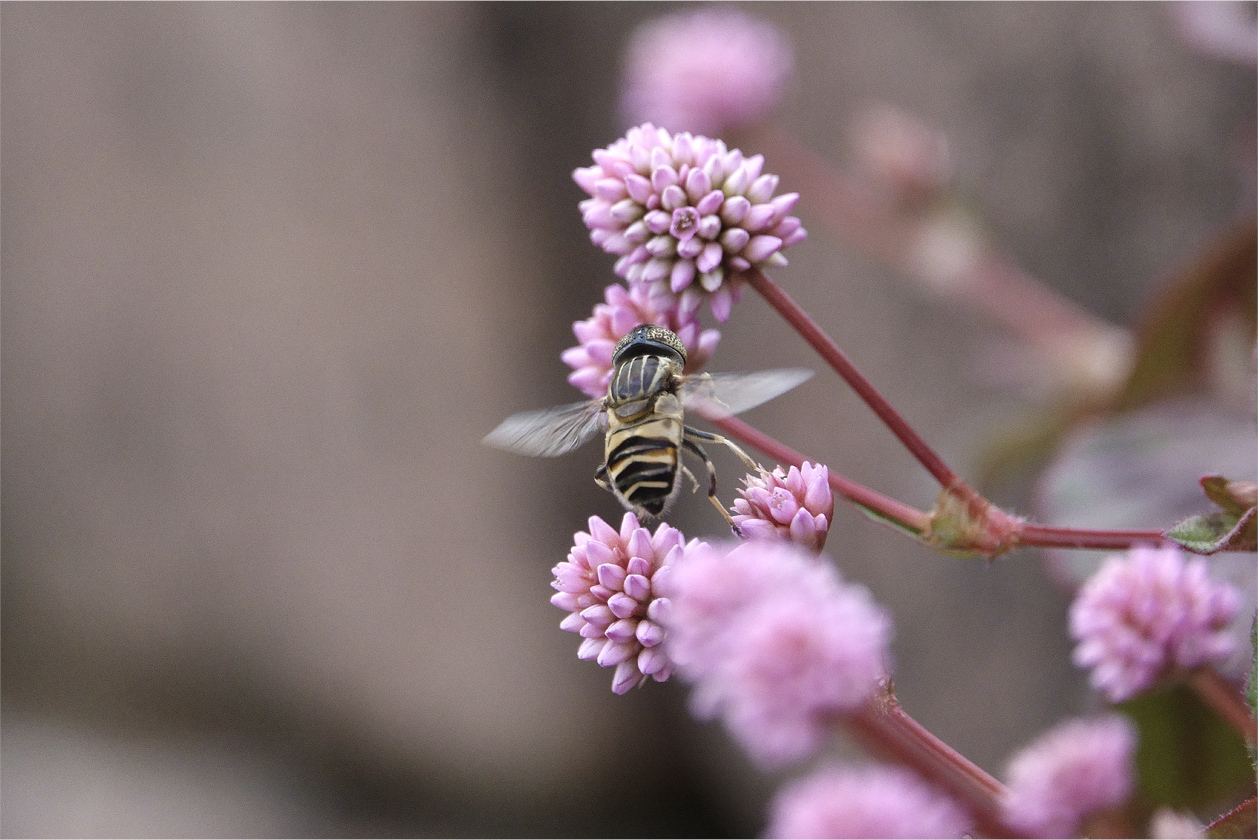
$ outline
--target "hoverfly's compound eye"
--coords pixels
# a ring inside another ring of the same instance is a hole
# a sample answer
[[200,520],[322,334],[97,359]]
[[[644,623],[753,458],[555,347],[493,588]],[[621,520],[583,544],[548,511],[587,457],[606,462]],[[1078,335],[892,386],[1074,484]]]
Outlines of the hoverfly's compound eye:
[[637,327],[620,340],[613,351],[613,364],[617,365],[626,359],[645,354],[676,355],[683,367],[687,359],[685,347],[676,334],[666,328],[650,324],[646,324]]

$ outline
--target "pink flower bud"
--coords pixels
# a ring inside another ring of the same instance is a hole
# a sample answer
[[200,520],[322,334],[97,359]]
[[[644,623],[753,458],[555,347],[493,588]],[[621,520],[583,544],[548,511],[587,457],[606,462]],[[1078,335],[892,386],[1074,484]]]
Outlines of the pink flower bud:
[[792,540],[815,552],[820,552],[825,542],[834,507],[833,493],[829,485],[828,467],[804,462],[802,468],[792,467],[785,473],[780,466],[770,472],[761,470],[758,476],[749,475],[744,478],[744,486],[739,492],[741,497],[734,501],[733,518],[746,537],[753,538],[770,534]]

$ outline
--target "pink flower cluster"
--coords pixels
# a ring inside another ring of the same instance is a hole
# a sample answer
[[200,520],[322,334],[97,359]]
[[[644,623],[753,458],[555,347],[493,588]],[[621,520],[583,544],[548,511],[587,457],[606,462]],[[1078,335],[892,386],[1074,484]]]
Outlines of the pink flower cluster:
[[884,675],[891,624],[863,587],[844,583],[829,561],[782,540],[744,542],[731,550],[698,543],[675,565],[666,585],[671,607],[665,620],[669,633],[667,650],[679,673],[696,687],[691,699],[695,714],[705,718],[721,716],[729,730],[754,758],[767,766],[779,766],[805,757],[821,745],[833,716],[857,708],[868,699]]
[[1119,714],[1092,720],[1071,720],[1046,733],[1012,759],[1007,769],[1008,797],[1003,804],[1004,818],[1009,825],[1033,837],[1075,837],[1082,820],[1090,814],[1122,804],[1133,791],[1133,760],[1137,737],[1135,727]]
[[1241,605],[1240,594],[1231,586],[1211,581],[1205,560],[1198,558],[1186,564],[1180,549],[1170,546],[1161,548],[1138,547],[1123,555],[1112,555],[1080,591],[1070,610],[1070,633],[1079,643],[1072,656],[1076,665],[1091,669],[1090,682],[1110,700],[1117,703],[1139,694],[1176,669],[1190,669],[1227,658],[1234,651],[1234,640],[1226,630]]
[[753,266],[786,264],[782,250],[803,240],[807,234],[796,217],[788,215],[799,199],[798,192],[772,197],[780,179],[763,171],[763,156],[744,157],[740,150],[728,150],[722,141],[688,133],[672,134],[647,122],[606,148],[593,152],[595,165],[575,170],[573,179],[590,197],[579,204],[593,243],[619,257],[614,271],[632,286],[645,286],[652,297],[671,301],[679,295],[678,310],[687,318],[707,299],[717,320],[724,323],[742,290],[734,275]]
[[856,769],[830,765],[783,788],[772,803],[766,836],[772,838],[959,838],[971,830],[971,819],[957,804],[906,769],[897,767],[872,767]]
[[698,371],[711,356],[720,338],[720,332],[714,329],[703,330],[695,313],[684,314],[676,307],[659,307],[661,301],[649,297],[644,287],[627,288],[613,283],[605,289],[605,302],[595,305],[592,318],[573,323],[573,331],[580,344],[565,351],[562,360],[574,370],[567,380],[592,398],[606,396],[612,372],[612,353],[618,341],[640,324],[653,324],[667,328],[677,334],[687,352],[686,373]]
[[804,462],[802,467],[791,466],[785,474],[780,466],[771,472],[761,469],[759,476],[747,475],[744,479],[745,487],[739,491],[741,498],[735,499],[733,507],[734,521],[747,539],[779,537],[792,540],[814,552],[820,552],[826,540],[829,522],[833,518],[834,500],[826,466]]
[[622,111],[633,124],[649,120],[656,124],[712,135],[756,121],[776,106],[794,69],[790,43],[775,27],[730,7],[714,6],[665,16],[641,26],[631,38],[626,54]]
[[1185,42],[1203,54],[1252,68],[1258,65],[1258,29],[1252,11],[1252,4],[1225,0],[1214,2],[1189,2],[1183,0],[1170,4],[1169,11]]
[[651,678],[660,683],[668,679],[674,668],[661,646],[666,634],[660,616],[668,608],[667,599],[657,597],[657,588],[668,569],[683,553],[683,537],[677,529],[660,523],[654,535],[640,525],[633,513],[625,513],[619,532],[596,515],[589,519],[589,532],[578,532],[567,560],[554,566],[552,587],[557,590],[550,603],[571,613],[560,624],[562,630],[579,633],[583,640],[577,655],[581,660],[595,659],[602,667],[616,667],[611,690],[620,695]]

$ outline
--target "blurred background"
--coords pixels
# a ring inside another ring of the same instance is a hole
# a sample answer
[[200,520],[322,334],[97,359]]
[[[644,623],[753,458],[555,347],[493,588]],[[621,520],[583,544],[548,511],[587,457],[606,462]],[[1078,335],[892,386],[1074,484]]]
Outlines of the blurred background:
[[[560,631],[549,576],[591,514],[619,520],[619,505],[592,483],[596,446],[556,461],[528,460],[479,445],[506,414],[579,399],[558,356],[614,277],[611,259],[589,244],[570,173],[627,128],[615,109],[623,45],[636,25],[678,7],[667,4],[363,4],[6,4],[0,9],[2,224],[2,817],[5,836],[746,836],[762,832],[764,803],[782,779],[756,771],[716,725],[693,722],[676,682],[613,696],[610,671],[576,660],[577,637]],[[852,119],[874,103],[893,103],[947,133],[959,186],[1021,264],[1068,297],[1115,323],[1132,326],[1175,274],[1253,206],[1255,71],[1191,47],[1166,4],[745,4],[793,39],[798,69],[778,121],[834,162],[849,160]],[[868,586],[896,617],[896,689],[909,712],[992,773],[1041,729],[1094,703],[1083,674],[1070,668],[1064,595],[1029,550],[986,564],[934,554],[839,504],[829,545],[845,575]],[[992,443],[1045,408],[1027,389],[996,387],[987,371],[1002,339],[985,320],[917,291],[811,219],[807,184],[787,183],[812,234],[774,274],[961,474],[975,476]],[[827,373],[748,416],[752,422],[849,477],[925,509],[937,488],[834,376]],[[748,294],[724,327],[713,370],[820,364],[763,302]],[[682,498],[671,521],[689,536],[720,536],[722,526],[701,496]],[[1030,513],[1030,483],[1011,479],[995,490],[997,501]],[[714,452],[727,504],[741,472],[733,458]]]

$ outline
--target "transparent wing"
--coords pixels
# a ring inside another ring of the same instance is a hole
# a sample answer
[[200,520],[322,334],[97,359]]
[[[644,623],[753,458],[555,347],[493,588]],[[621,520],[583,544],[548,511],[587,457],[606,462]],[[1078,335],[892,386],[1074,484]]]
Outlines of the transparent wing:
[[689,378],[680,388],[687,407],[694,408],[704,414],[731,415],[746,411],[797,387],[813,375],[813,370],[800,368],[785,368],[746,373],[728,373],[700,374]]
[[602,430],[605,422],[605,415],[601,400],[593,400],[515,414],[505,420],[482,440],[485,444],[521,454],[543,457],[556,457],[574,450]]

